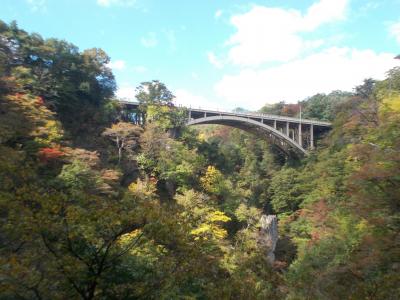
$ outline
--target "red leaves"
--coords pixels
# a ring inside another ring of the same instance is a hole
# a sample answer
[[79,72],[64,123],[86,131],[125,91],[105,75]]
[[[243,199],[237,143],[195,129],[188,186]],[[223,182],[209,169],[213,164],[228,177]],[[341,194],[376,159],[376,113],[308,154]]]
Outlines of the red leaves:
[[38,106],[43,106],[45,103],[44,98],[41,96],[33,96],[29,94],[17,92],[16,94],[10,95],[13,99],[17,101],[21,101],[26,100],[33,101],[34,104]]
[[284,115],[288,116],[293,117],[299,114],[300,110],[300,106],[297,104],[286,104],[282,109],[281,114]]
[[36,104],[42,106],[40,105],[44,105],[44,101],[43,97],[39,96],[37,96],[35,100],[36,100],[35,103]]
[[320,199],[319,201],[315,202],[310,206],[306,209],[300,210],[300,216],[309,221],[312,226],[312,229],[310,233],[310,239],[308,245],[311,247],[325,236],[332,233],[331,229],[329,225],[331,215],[330,215],[333,209],[329,206],[325,199]]
[[47,147],[40,149],[38,153],[39,160],[43,163],[49,163],[47,162],[52,161],[56,160],[65,155],[64,151],[63,153],[59,148],[52,148]]
[[286,269],[287,269],[288,265],[288,263],[284,261],[282,261],[276,260],[275,262],[274,260],[273,266],[274,270],[282,271]]
[[212,133],[212,135],[220,138],[225,142],[227,142],[228,141],[230,137],[228,136],[231,134],[232,128],[225,126],[218,126]]
[[152,176],[152,178],[151,176],[149,180],[151,184],[157,184],[158,181],[157,178],[156,178]]
[[328,218],[331,211],[332,210],[328,205],[324,199],[320,199],[319,201],[313,204],[313,213],[310,217],[310,218],[316,226],[323,226]]

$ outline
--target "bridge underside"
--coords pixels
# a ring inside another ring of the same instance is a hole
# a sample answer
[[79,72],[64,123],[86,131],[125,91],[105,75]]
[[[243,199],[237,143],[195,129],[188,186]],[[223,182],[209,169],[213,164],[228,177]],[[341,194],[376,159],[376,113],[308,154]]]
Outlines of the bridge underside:
[[266,124],[261,123],[251,119],[242,118],[238,117],[216,116],[211,117],[206,117],[197,119],[193,119],[188,122],[187,125],[195,125],[210,124],[223,125],[232,127],[240,129],[253,134],[261,138],[265,139],[272,144],[275,145],[288,156],[294,157],[292,156],[301,157],[307,155],[307,151],[302,147],[299,144],[277,128],[274,128]]
[[266,140],[270,143],[278,147],[286,156],[290,156],[303,157],[306,153],[290,145],[283,140],[278,138],[269,132],[261,128],[256,126],[243,123],[233,122],[227,122],[219,121],[221,122],[203,123],[200,124],[208,124],[223,125],[243,130],[252,134],[258,137]]
[[[292,156],[301,157],[308,154],[309,151],[315,149],[316,143],[321,136],[331,129],[332,124],[328,122],[290,117],[258,113],[248,113],[224,112],[200,109],[195,109],[189,108],[188,111],[187,125],[215,124],[228,126],[236,128],[252,133],[261,138],[268,140],[271,144],[275,145],[288,156]],[[127,109],[128,119],[137,124],[144,125],[145,121],[142,114],[138,111],[139,103],[134,102],[121,102]]]

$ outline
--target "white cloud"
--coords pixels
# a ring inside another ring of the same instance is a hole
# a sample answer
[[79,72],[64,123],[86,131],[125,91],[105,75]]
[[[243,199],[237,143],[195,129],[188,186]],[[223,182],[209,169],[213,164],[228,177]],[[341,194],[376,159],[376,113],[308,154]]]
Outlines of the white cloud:
[[224,12],[220,9],[216,11],[214,17],[217,19],[221,17],[223,13]]
[[46,12],[47,10],[47,0],[26,0],[26,1],[30,7],[31,11],[34,12]]
[[135,101],[136,91],[134,87],[127,85],[119,88],[118,89],[116,92],[116,96],[121,99],[132,101]]
[[218,59],[214,53],[210,51],[210,52],[207,53],[207,55],[209,62],[217,68],[220,69],[223,67],[223,63]]
[[151,32],[147,34],[147,36],[141,38],[141,43],[144,47],[149,48],[151,48],[157,46],[158,42],[156,34],[153,32]]
[[126,65],[125,61],[123,60],[115,60],[117,61],[112,61],[106,65],[108,66],[108,67],[114,70],[121,70],[125,69]]
[[398,43],[400,44],[400,22],[393,24],[389,27],[389,31],[391,35],[395,38]]
[[393,57],[393,53],[376,53],[371,50],[360,50],[345,48],[330,48],[316,54],[271,68],[260,70],[244,69],[236,75],[226,75],[214,86],[217,95],[228,101],[232,107],[241,106],[251,109],[258,109],[267,103],[274,103],[280,101],[294,102],[319,93],[328,93],[334,90],[345,90],[350,91],[357,85],[361,84],[365,78],[383,79],[389,69],[399,64]]
[[304,25],[304,29],[309,30],[313,30],[325,23],[329,23],[335,21],[341,20],[345,18],[346,11],[349,0],[321,0],[313,4],[308,10],[306,14],[303,19]]
[[117,6],[124,6],[126,7],[135,5],[137,1],[135,0],[97,0],[97,4],[104,7]]
[[322,25],[343,19],[345,16],[348,0],[321,0],[311,6],[304,15],[299,10],[259,6],[255,6],[248,12],[240,15],[232,16],[231,21],[238,31],[226,42],[231,48],[228,55],[231,62],[238,65],[250,66],[258,65],[267,62],[276,61],[285,62],[296,58],[306,50],[317,47],[319,43],[315,44],[315,41],[307,41],[301,35],[301,33],[308,32],[315,30]]
[[202,96],[195,95],[188,91],[184,89],[179,89],[175,90],[174,95],[176,96],[175,101],[176,104],[181,105],[186,107],[199,108],[205,108],[210,109],[221,110],[222,106],[217,104],[219,103],[218,102],[210,100]]

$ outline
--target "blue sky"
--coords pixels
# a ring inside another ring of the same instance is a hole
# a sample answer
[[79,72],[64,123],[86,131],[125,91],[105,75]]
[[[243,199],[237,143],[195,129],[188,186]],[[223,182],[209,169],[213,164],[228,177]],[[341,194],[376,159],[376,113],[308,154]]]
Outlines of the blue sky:
[[82,50],[93,47],[103,48],[112,58],[111,64],[119,87],[118,96],[130,98],[134,97],[134,89],[140,82],[155,79],[161,80],[175,93],[178,102],[186,105],[225,109],[231,109],[238,106],[256,110],[264,104],[280,101],[295,102],[319,92],[328,93],[335,89],[350,90],[367,77],[383,79],[387,70],[400,64],[393,56],[400,54],[400,0],[291,0],[285,1],[201,0],[1,0],[0,19],[7,22],[16,20],[20,27],[30,32],[36,32],[45,37],[54,37],[74,43]]

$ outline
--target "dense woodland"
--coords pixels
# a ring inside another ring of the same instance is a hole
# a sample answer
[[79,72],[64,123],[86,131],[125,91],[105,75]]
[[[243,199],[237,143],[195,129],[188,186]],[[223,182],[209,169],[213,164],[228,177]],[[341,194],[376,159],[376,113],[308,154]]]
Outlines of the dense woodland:
[[[102,49],[79,50],[76,46],[61,40],[43,38],[20,29],[15,23],[7,24],[0,22],[0,299],[400,299],[400,69],[389,70],[386,81],[368,79],[351,93],[338,91],[328,95],[319,94],[302,101],[303,117],[333,121],[334,128],[319,144],[317,150],[301,160],[289,158],[263,140],[239,130],[221,126],[190,128],[183,126],[186,112],[173,106],[174,95],[159,81],[144,82],[138,89],[137,98],[146,121],[146,126],[134,125],[131,121],[133,113],[114,100],[116,85],[112,72],[107,66],[110,59]],[[259,222],[261,214],[277,214],[279,222],[279,239],[273,265],[267,260],[265,247],[259,240]],[[264,107],[259,111],[294,116],[299,114],[299,106],[279,103]]]

